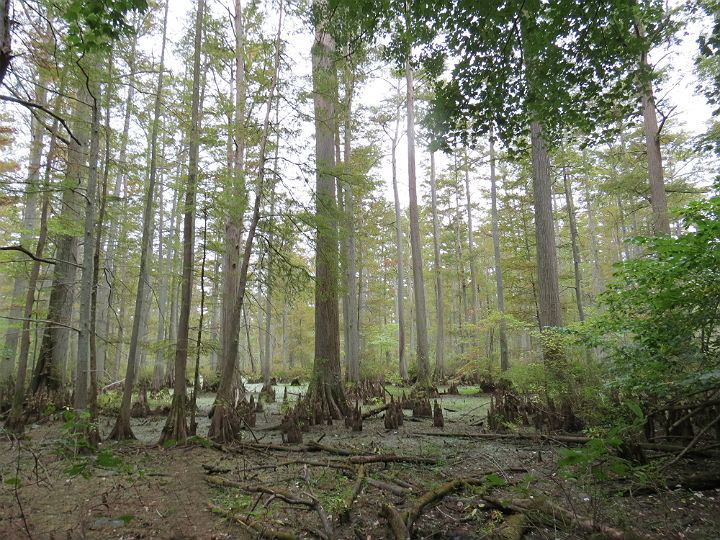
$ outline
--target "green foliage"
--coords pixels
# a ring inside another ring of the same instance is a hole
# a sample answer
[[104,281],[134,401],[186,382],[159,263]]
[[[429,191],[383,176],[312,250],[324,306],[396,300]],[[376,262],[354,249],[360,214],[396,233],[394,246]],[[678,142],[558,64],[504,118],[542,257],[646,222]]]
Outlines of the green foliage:
[[117,414],[120,410],[122,399],[122,394],[119,392],[106,392],[98,394],[97,398],[98,408],[106,415]]
[[97,426],[90,420],[90,414],[86,411],[75,412],[67,408],[62,411],[61,416],[65,423],[61,427],[64,435],[55,441],[55,451],[57,455],[68,460],[70,465],[63,472],[70,476],[81,475],[88,478],[92,473],[94,468],[114,470],[128,474],[138,470],[116,456],[112,448],[98,448],[91,443],[89,436],[92,430],[96,430]]
[[628,392],[646,392],[661,395],[713,387],[720,384],[720,336],[717,329],[720,316],[720,226],[720,196],[716,195],[707,200],[692,203],[679,212],[687,231],[676,238],[668,237],[653,238],[639,237],[633,241],[646,250],[644,255],[617,265],[616,280],[601,297],[608,312],[594,327],[598,341],[612,352],[619,385]]
[[623,444],[628,444],[626,440],[632,440],[646,419],[636,402],[628,402],[624,404],[631,413],[632,418],[628,420],[626,415],[627,411],[621,406],[615,421],[615,425],[603,434],[597,434],[581,447],[561,449],[558,451],[560,458],[557,463],[563,470],[564,475],[573,478],[589,475],[595,480],[604,481],[617,477],[624,478],[632,476],[645,481],[648,467],[644,465],[634,465],[630,460],[623,458]]
[[147,0],[114,0],[110,1],[96,0],[69,0],[65,7],[64,16],[69,24],[68,38],[71,44],[78,48],[81,53],[109,49],[113,41],[124,35],[128,35],[134,32],[133,26],[127,23],[125,17],[129,11],[144,12],[148,7]]

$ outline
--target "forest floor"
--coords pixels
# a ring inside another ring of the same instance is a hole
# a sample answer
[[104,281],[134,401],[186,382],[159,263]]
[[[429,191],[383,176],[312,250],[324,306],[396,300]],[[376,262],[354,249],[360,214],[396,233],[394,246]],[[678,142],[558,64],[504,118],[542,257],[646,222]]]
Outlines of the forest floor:
[[[390,432],[384,428],[382,414],[366,419],[361,432],[351,432],[341,423],[312,427],[301,445],[282,445],[280,432],[262,429],[280,423],[282,402],[266,405],[253,432],[243,431],[243,444],[232,447],[211,446],[203,439],[165,449],[155,446],[165,419],[159,416],[132,420],[137,441],[123,444],[103,443],[99,454],[76,457],[67,451],[73,436],[56,421],[28,426],[26,439],[19,441],[3,436],[0,442],[0,538],[56,539],[75,538],[279,538],[326,538],[367,540],[405,537],[409,523],[412,538],[720,538],[720,490],[694,491],[678,488],[647,468],[624,470],[621,477],[611,473],[615,460],[602,452],[569,468],[557,464],[571,443],[545,438],[505,438],[457,436],[482,433],[489,403],[488,395],[466,393],[439,398],[445,414],[445,428],[434,428],[432,418],[414,419],[406,416],[404,425]],[[212,402],[212,395],[202,397],[198,433],[205,436],[208,426],[207,413]],[[704,470],[718,464],[685,459],[674,472]],[[110,432],[110,418],[101,423],[102,436]]]

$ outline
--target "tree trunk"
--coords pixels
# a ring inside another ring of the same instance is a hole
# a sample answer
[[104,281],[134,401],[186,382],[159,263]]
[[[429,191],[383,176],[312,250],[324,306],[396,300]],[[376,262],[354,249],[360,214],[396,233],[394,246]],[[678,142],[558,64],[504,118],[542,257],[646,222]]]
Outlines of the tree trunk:
[[[58,234],[55,243],[56,263],[54,267],[47,317],[49,323],[44,327],[41,345],[30,388],[34,394],[43,391],[55,392],[61,389],[63,378],[62,368],[65,364],[68,348],[69,330],[72,320],[73,292],[76,276],[75,256],[77,241],[77,237],[72,232]],[[71,223],[80,212],[77,191],[81,183],[88,137],[88,133],[84,123],[80,122],[80,102],[75,100],[73,112],[73,131],[75,138],[71,140],[67,150],[66,182],[63,190],[60,214],[60,220]]]
[[[135,84],[127,84],[128,88],[125,104],[124,116],[117,170],[113,192],[115,199],[120,199],[122,193],[121,211],[122,215],[126,214],[128,201],[127,170],[127,151],[133,99],[134,101]],[[120,307],[118,315],[118,327],[113,366],[113,380],[118,380],[124,337],[124,321],[126,302],[126,296],[120,286],[117,295],[120,301]],[[108,242],[106,254],[106,266],[111,276],[116,275],[115,260],[115,254],[123,228],[119,220],[112,220],[108,232]],[[107,313],[110,308],[116,289],[116,284],[125,282],[127,266],[123,260],[118,278],[113,281],[99,301],[103,306],[103,312]],[[135,71],[137,40],[137,34],[134,34],[128,65],[131,74]],[[110,323],[110,318],[105,314],[105,334],[109,337]]]
[[[356,263],[357,255],[355,231],[353,187],[347,182],[344,189],[344,201],[346,221],[346,247],[347,245],[345,276],[348,307],[345,317],[345,323],[347,327],[347,363],[348,367],[347,378],[349,382],[358,382],[360,378],[359,349],[359,327],[357,315],[357,296]],[[349,69],[346,72],[346,91],[344,141],[344,150],[345,168],[348,179],[352,176],[351,163],[351,128],[352,100],[354,89],[354,81]]]
[[[491,209],[492,231],[494,254],[494,266],[496,282],[497,306],[499,313],[504,317],[504,291],[501,258],[500,248],[498,215],[497,204],[497,193],[495,163],[494,136],[491,131],[489,148],[490,166],[491,196]],[[506,333],[506,324],[504,318],[500,320],[499,330],[500,350],[500,361],[501,371],[504,372],[509,368],[508,347]]]
[[190,133],[188,140],[189,148],[188,174],[185,197],[183,243],[183,265],[181,289],[181,299],[175,356],[174,383],[174,393],[170,411],[159,441],[160,446],[170,440],[183,440],[187,438],[186,408],[186,374],[189,338],[189,327],[193,280],[194,246],[194,224],[196,201],[200,139],[200,93],[202,29],[205,4],[204,0],[198,0],[195,28],[194,43],[193,76]]
[[540,328],[562,326],[561,303],[560,305],[557,265],[552,206],[552,182],[550,172],[549,156],[539,122],[533,121],[531,125],[532,158],[533,172],[533,201],[535,213],[536,250],[538,274]]
[[[652,81],[648,78],[643,84],[641,96],[643,113],[648,165],[648,174],[650,190],[650,196],[654,221],[654,231],[656,235],[670,235],[670,226],[667,199],[664,182],[662,160],[660,145],[660,132],[658,126],[652,86]],[[651,70],[648,61],[648,53],[643,51],[640,61],[640,69],[648,74]],[[642,23],[638,22],[635,27],[639,37],[645,38],[645,29]]]
[[312,65],[316,142],[316,215],[315,340],[313,375],[305,400],[305,406],[314,424],[342,418],[348,409],[341,378],[338,296],[338,234],[336,218],[335,178],[333,172],[335,165],[335,105],[332,100],[337,86],[337,74],[333,63],[334,45],[333,40],[320,23],[316,26],[312,54]]
[[138,353],[138,344],[145,305],[147,298],[146,288],[149,284],[152,249],[153,206],[155,195],[155,187],[157,175],[157,141],[160,124],[164,71],[164,60],[166,40],[168,6],[166,2],[163,26],[163,32],[157,90],[155,96],[153,119],[151,130],[150,153],[150,168],[143,215],[143,229],[142,233],[140,265],[130,346],[128,357],[122,403],[115,425],[109,437],[114,440],[126,440],[135,438],[130,426],[130,417],[133,386],[136,378],[136,368]]
[[2,83],[13,56],[11,46],[11,34],[10,29],[12,23],[10,19],[10,0],[0,0],[0,84]]
[[421,243],[420,237],[416,177],[415,150],[415,120],[413,75],[409,61],[406,61],[405,67],[407,87],[407,129],[408,163],[409,205],[410,239],[411,243],[417,338],[417,354],[418,376],[417,385],[420,391],[431,388],[428,349],[427,327]]
[[93,266],[95,246],[95,221],[97,190],[97,173],[99,153],[99,123],[100,119],[99,102],[99,85],[89,77],[86,82],[88,88],[80,94],[80,99],[83,103],[89,98],[91,113],[91,130],[88,174],[85,195],[85,212],[83,257],[81,277],[81,287],[79,301],[79,310],[80,330],[78,338],[78,348],[77,367],[75,384],[74,405],[75,409],[86,409],[88,405],[90,334],[91,323],[90,319],[93,276]]
[[576,305],[577,304],[579,320],[584,321],[585,317],[583,309],[580,267],[580,258],[578,242],[578,233],[576,223],[575,211],[572,197],[571,184],[565,165],[563,165],[563,176],[566,204],[568,215],[569,225],[571,236],[571,241],[574,269]]
[[[15,433],[22,434],[24,430],[25,418],[23,407],[30,343],[30,326],[40,268],[40,262],[35,260],[29,277],[24,310],[21,315],[23,319],[20,340],[20,352],[12,406],[6,422],[6,428]],[[53,134],[48,152],[44,186],[44,192],[40,228],[35,254],[38,259],[42,257],[47,238],[47,224],[49,204],[49,180],[56,139]],[[55,122],[54,134],[57,128],[57,122]]]
[[[470,184],[469,171],[470,165],[467,147],[465,153],[464,175],[466,196],[468,235],[468,251],[470,267],[471,293],[470,320],[473,326],[477,326],[478,297],[477,290],[477,281],[474,242],[472,215],[472,208],[470,192]],[[470,331],[475,334],[475,328]]]
[[434,376],[436,380],[445,378],[444,355],[444,301],[442,285],[441,270],[442,266],[441,262],[440,249],[439,222],[437,208],[437,195],[435,161],[435,152],[430,152],[430,176],[431,198],[431,205],[433,224],[434,273],[435,281],[436,317],[436,364]]
[[[44,128],[41,121],[33,115],[31,119],[31,135],[27,182],[25,192],[25,206],[23,214],[22,229],[20,236],[20,245],[30,249],[29,243],[33,237],[36,218],[38,183],[42,156]],[[5,381],[12,376],[20,331],[12,319],[5,333],[5,337],[0,364],[0,381]],[[13,319],[17,319],[22,316],[24,299],[27,289],[28,282],[25,269],[21,275],[16,276],[14,280],[9,316]],[[36,99],[39,104],[45,104],[46,96],[45,82],[40,79],[36,87]],[[3,28],[0,24],[0,37]],[[4,17],[0,13],[0,20]]]
[[[237,290],[231,305],[234,311],[228,315],[239,321],[242,314],[249,267],[253,244],[260,215],[265,176],[266,150],[269,133],[269,120],[279,75],[283,3],[279,4],[278,28],[275,46],[274,69],[266,107],[259,153],[259,158],[255,197],[253,212],[244,247],[242,262],[239,272]],[[237,347],[234,358],[224,353],[223,364],[223,369],[213,409],[212,421],[207,437],[217,442],[229,442],[235,439],[240,425],[236,420],[237,411],[232,409],[232,388],[235,383],[234,375],[237,356]],[[238,3],[235,8],[239,10]]]
[[[403,381],[407,381],[408,377],[407,361],[405,355],[405,315],[404,298],[405,294],[404,289],[404,259],[402,221],[402,216],[400,206],[397,177],[397,166],[396,153],[399,137],[400,111],[401,103],[399,99],[396,112],[394,133],[391,142],[391,159],[395,217],[395,232],[397,267],[397,304],[398,326],[398,340],[399,374]],[[398,86],[398,94],[400,89]]]
[[[240,318],[243,310],[237,308],[237,304],[243,302],[239,297],[240,265],[240,255],[243,225],[242,221],[246,203],[244,173],[245,145],[245,132],[244,128],[246,95],[244,47],[245,33],[241,0],[235,0],[235,66],[236,70],[235,87],[235,99],[234,152],[232,162],[231,186],[227,220],[225,226],[225,252],[223,262],[221,377],[214,407],[213,424],[210,429],[209,437],[227,442],[235,438],[237,430],[233,429],[225,433],[229,418],[215,418],[216,413],[222,415],[230,407],[233,391],[233,383],[239,379],[234,377],[239,351]],[[218,413],[218,405],[222,409]]]

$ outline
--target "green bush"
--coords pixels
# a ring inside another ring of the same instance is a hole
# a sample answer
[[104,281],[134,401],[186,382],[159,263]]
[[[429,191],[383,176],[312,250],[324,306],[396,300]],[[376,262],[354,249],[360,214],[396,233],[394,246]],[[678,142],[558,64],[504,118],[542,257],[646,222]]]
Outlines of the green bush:
[[[646,249],[643,256],[619,264],[615,281],[601,297],[608,311],[595,328],[599,340],[611,354],[614,361],[614,374],[621,390],[628,393],[644,393],[659,396],[680,394],[691,388],[695,391],[717,387],[720,383],[720,270],[720,194],[706,200],[692,203],[679,212],[687,232],[676,237],[637,238],[633,241]],[[720,181],[714,188],[720,191]]]

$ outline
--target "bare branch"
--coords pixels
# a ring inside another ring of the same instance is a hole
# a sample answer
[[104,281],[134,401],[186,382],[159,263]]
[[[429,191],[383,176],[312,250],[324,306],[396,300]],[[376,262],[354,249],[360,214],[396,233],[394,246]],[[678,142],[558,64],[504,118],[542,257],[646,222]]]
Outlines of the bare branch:
[[32,109],[38,109],[44,112],[60,122],[61,124],[75,142],[79,145],[80,141],[76,138],[63,118],[48,109],[42,105],[35,103],[11,96],[4,95],[0,95],[0,100],[11,102],[13,102]]

